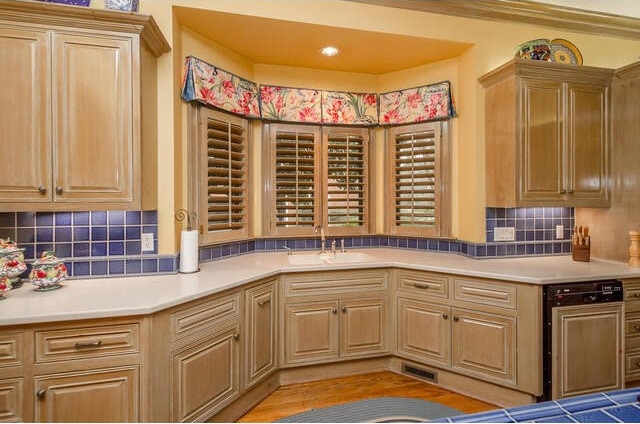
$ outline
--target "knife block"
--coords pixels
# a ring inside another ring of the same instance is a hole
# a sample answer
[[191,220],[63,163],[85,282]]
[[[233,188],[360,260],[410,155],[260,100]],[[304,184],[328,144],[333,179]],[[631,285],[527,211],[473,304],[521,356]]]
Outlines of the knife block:
[[572,257],[574,261],[589,262],[590,260],[590,245],[582,245],[572,244]]

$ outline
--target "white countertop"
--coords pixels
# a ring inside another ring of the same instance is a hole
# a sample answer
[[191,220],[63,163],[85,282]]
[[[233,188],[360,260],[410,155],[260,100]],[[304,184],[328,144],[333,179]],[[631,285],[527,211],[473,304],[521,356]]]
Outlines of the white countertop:
[[155,275],[130,277],[82,279],[72,279],[65,281],[61,289],[48,292],[35,292],[33,286],[26,282],[21,288],[10,291],[5,300],[0,301],[0,325],[9,325],[149,314],[192,300],[264,278],[288,272],[398,267],[536,284],[562,283],[617,278],[627,278],[640,277],[640,268],[630,267],[625,263],[594,259],[589,262],[575,262],[568,256],[555,256],[490,259],[474,259],[451,253],[437,253],[399,249],[371,248],[346,252],[363,252],[374,257],[375,261],[348,264],[290,265],[285,252],[257,252],[200,264],[200,272],[189,274]]

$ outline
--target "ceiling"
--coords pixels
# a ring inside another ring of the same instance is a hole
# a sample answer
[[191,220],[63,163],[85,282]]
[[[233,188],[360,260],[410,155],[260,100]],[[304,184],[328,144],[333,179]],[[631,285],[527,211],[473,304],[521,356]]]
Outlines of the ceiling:
[[[277,65],[371,74],[384,74],[456,57],[469,48],[472,44],[425,38],[366,31],[264,18],[176,6],[173,11],[181,24],[257,64]],[[319,55],[319,50],[328,44],[340,48],[340,55],[328,58]]]

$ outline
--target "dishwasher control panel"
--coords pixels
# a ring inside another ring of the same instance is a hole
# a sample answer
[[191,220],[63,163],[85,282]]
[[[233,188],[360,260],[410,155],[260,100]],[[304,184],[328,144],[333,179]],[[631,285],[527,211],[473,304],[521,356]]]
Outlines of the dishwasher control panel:
[[596,303],[606,303],[623,301],[623,293],[622,282],[617,280],[601,281],[561,284],[546,286],[545,289],[546,300],[547,304],[553,307],[593,304]]

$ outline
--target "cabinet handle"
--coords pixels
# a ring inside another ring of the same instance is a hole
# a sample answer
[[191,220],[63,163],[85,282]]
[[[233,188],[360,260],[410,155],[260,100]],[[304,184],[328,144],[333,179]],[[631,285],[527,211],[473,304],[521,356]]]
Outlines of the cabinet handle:
[[631,296],[636,298],[640,297],[640,292],[634,292]]
[[38,192],[43,195],[46,194],[47,190],[48,189],[44,186],[39,186],[38,188]]
[[337,308],[332,308],[332,312],[333,314],[337,314]]
[[456,323],[457,322],[459,321],[459,317],[458,316],[454,316],[453,319]]
[[573,189],[569,189],[568,192],[568,194],[572,195],[572,193],[573,195],[575,191]]
[[566,190],[562,189],[561,191],[560,189],[560,194],[564,194],[562,195],[566,194]]
[[56,194],[61,195],[63,192],[63,188],[61,186],[57,186],[55,189]]
[[234,340],[238,340],[240,336],[239,333],[234,333],[233,336]]
[[346,313],[347,311],[347,307],[342,307],[342,309],[341,309],[343,313]]
[[36,392],[36,395],[38,399],[43,399],[45,397],[47,389],[41,389]]
[[75,348],[78,349],[91,348],[95,348],[101,346],[102,342],[101,340],[97,340],[99,341],[91,342],[79,342],[75,344]]
[[421,289],[428,289],[429,287],[429,285],[424,283],[414,283],[414,287]]
[[270,297],[269,299],[262,301],[258,301],[258,306],[261,307],[263,306],[271,301]]
[[640,331],[640,325],[634,325],[633,328],[634,330],[639,331]]
[[449,318],[448,314],[444,313],[446,314],[442,314],[442,318],[445,320],[447,320]]

